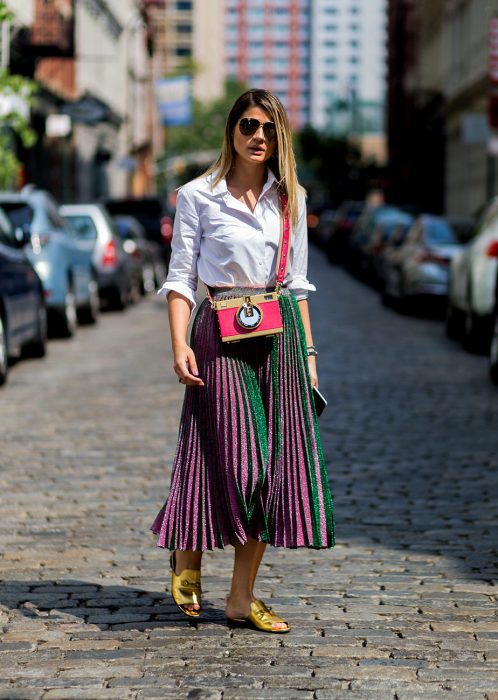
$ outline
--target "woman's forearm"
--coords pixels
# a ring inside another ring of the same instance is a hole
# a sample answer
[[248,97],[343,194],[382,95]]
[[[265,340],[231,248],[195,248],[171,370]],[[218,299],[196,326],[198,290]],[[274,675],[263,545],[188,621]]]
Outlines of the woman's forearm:
[[172,290],[168,295],[168,312],[171,338],[174,361],[174,370],[182,383],[195,386],[204,386],[204,383],[199,376],[198,369],[194,353],[187,343],[186,337],[190,318],[191,307],[189,301],[182,295]]
[[186,345],[186,338],[190,317],[191,307],[189,301],[182,295],[172,290],[168,295],[168,313],[172,347],[174,352],[176,346]]
[[309,311],[309,308],[307,299],[303,299],[298,301],[298,303],[305,332],[307,344],[307,346],[313,345],[313,341]]
[[[306,337],[306,343],[308,347],[314,345],[312,333],[308,302],[306,298],[298,301],[299,308]],[[312,385],[318,387],[318,380],[316,362],[316,356],[308,356],[308,366],[310,374],[310,378]]]

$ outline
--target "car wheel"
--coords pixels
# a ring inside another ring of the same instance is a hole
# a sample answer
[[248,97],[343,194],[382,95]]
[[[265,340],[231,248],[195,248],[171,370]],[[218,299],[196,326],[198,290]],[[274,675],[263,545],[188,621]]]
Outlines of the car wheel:
[[464,318],[464,345],[466,350],[473,353],[482,354],[489,351],[489,333],[486,332],[486,325],[485,320],[480,317],[470,310],[466,310]]
[[98,320],[100,312],[100,299],[97,281],[95,279],[91,279],[88,286],[89,288],[89,304],[78,311],[78,321],[82,324],[95,324]]
[[4,321],[0,314],[0,385],[5,384],[8,374],[8,353],[7,336]]
[[492,381],[495,385],[498,385],[498,311],[495,311],[493,322],[493,330],[491,342],[490,347],[490,352],[489,357],[490,363],[489,365],[490,377]]
[[56,332],[58,336],[68,338],[74,336],[77,326],[77,313],[75,297],[73,292],[72,287],[68,286],[65,297],[62,312],[56,320]]
[[112,310],[116,310],[121,311],[125,309],[129,302],[129,294],[127,289],[124,284],[119,287],[115,287],[109,294],[108,301],[108,308]]
[[445,318],[445,332],[447,337],[456,340],[461,340],[463,335],[464,325],[463,320],[463,313],[454,307],[448,299],[446,307]]
[[36,358],[41,358],[46,355],[47,333],[47,314],[45,306],[42,300],[40,300],[38,311],[37,329],[34,339],[25,345],[23,349],[23,354],[25,357]]

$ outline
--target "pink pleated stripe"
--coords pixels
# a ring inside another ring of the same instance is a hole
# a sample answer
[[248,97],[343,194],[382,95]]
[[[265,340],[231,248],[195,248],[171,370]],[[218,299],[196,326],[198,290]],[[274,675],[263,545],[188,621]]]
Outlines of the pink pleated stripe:
[[168,499],[154,521],[152,529],[158,536],[158,546],[175,550],[207,550],[245,542],[249,536],[276,546],[326,548],[334,546],[334,522],[332,501],[319,435],[307,365],[306,344],[297,302],[291,296],[281,296],[280,301],[284,326],[284,334],[270,338],[252,339],[229,345],[221,343],[215,314],[207,300],[201,305],[194,323],[191,343],[194,348],[200,375],[206,383],[202,388],[186,387],[177,447]]

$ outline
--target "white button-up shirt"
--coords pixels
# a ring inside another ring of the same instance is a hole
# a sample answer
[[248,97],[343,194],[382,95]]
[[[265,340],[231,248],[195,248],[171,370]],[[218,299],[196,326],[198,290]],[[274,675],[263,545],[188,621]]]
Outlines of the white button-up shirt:
[[[184,185],[178,192],[172,243],[172,252],[167,279],[158,293],[166,295],[171,291],[180,292],[195,307],[195,294],[199,277],[208,286],[217,288],[244,287],[270,287],[276,285],[276,263],[281,227],[281,207],[274,174],[269,169],[267,180],[253,212],[229,193],[225,178],[212,188],[213,175],[199,178]],[[284,283],[298,299],[306,298],[308,291],[315,291],[315,287],[307,281],[307,268],[308,246],[305,196],[303,192],[299,205],[299,216],[297,225],[291,232],[291,242],[288,266]]]

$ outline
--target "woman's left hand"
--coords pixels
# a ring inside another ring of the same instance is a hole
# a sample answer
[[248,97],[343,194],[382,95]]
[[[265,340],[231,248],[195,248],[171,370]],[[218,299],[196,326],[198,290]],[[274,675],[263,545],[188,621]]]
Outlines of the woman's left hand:
[[316,356],[308,356],[308,364],[311,382],[312,386],[318,387],[318,380],[316,364]]

